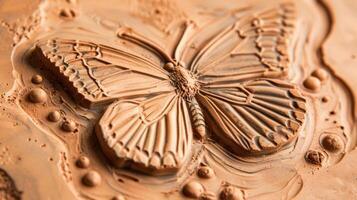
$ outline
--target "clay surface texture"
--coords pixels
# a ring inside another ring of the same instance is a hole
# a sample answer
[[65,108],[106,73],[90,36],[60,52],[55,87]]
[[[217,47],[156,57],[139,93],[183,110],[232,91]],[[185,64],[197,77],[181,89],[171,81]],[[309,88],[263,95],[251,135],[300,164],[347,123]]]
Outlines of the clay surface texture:
[[92,0],[22,1],[5,0],[0,5],[1,64],[0,75],[0,199],[9,200],[35,199],[100,200],[194,199],[203,200],[328,199],[355,199],[357,153],[355,149],[357,137],[355,128],[357,112],[355,105],[357,90],[355,77],[357,61],[356,54],[357,38],[356,16],[357,3],[351,0],[301,0],[248,1],[238,0],[117,0],[96,1]]

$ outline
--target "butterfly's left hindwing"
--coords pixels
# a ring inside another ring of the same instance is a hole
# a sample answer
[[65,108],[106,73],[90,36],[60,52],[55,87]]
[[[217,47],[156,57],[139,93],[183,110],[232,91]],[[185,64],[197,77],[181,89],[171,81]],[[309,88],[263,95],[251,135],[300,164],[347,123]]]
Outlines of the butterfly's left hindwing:
[[96,130],[97,135],[104,150],[114,164],[119,167],[130,167],[136,169],[145,173],[157,175],[175,172],[183,165],[189,155],[192,141],[192,130],[190,117],[186,102],[174,93],[167,95],[161,95],[142,101],[121,101],[115,102],[108,107],[98,124]]

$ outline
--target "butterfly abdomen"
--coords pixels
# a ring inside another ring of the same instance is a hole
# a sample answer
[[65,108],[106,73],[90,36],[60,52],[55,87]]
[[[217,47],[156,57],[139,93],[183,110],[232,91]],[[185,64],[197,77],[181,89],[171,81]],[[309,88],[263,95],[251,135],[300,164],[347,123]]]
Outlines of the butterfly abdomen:
[[193,128],[194,128],[194,132],[195,136],[199,139],[203,139],[206,135],[206,127],[203,113],[202,112],[201,108],[195,98],[192,98],[191,102],[189,103],[189,107],[191,115]]

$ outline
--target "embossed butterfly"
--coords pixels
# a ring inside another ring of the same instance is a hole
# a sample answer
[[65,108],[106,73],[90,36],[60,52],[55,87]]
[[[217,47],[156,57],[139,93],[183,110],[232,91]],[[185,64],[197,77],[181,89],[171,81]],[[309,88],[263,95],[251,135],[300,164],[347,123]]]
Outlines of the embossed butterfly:
[[[305,119],[305,100],[293,85],[281,79],[287,74],[292,56],[290,51],[294,46],[293,36],[294,32],[294,4],[283,4],[274,8],[251,14],[231,14],[209,23],[201,29],[192,22],[184,23],[176,47],[169,53],[153,41],[128,28],[121,28],[117,36],[131,48],[127,48],[123,45],[115,48],[90,42],[56,38],[38,43],[34,52],[36,56],[68,86],[70,86],[75,98],[83,105],[88,107],[98,104],[110,103],[97,125],[96,133],[103,150],[110,160],[118,167],[128,166],[152,174],[165,174],[177,171],[190,157],[194,133],[201,139],[212,136],[206,133],[207,128],[223,146],[236,155],[252,155],[275,152],[295,139]],[[140,49],[151,52],[154,57],[140,55]]]

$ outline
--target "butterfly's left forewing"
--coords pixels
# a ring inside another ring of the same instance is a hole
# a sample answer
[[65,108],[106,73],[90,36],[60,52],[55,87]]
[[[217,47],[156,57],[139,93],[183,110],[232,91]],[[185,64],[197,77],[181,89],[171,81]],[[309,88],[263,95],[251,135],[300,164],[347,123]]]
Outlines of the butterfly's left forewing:
[[170,79],[166,71],[162,69],[161,64],[153,59],[149,59],[127,48],[118,47],[114,48],[109,46],[86,41],[73,40],[57,38],[40,41],[36,46],[34,53],[34,57],[37,61],[36,65],[39,63],[52,72],[70,90],[77,101],[82,105],[86,107],[113,101],[119,98],[132,98],[141,97],[154,94],[160,94],[174,91],[174,87],[170,84]]

